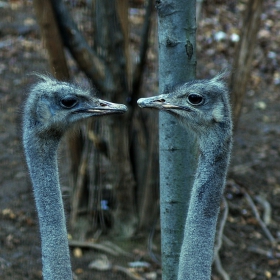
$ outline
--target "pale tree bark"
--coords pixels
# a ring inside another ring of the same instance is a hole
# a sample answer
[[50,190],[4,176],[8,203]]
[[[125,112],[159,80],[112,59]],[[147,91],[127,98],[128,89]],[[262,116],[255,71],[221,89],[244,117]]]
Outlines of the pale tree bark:
[[[193,176],[195,172],[197,155],[195,140],[192,135],[185,131],[179,124],[174,117],[163,112],[160,112],[159,129],[160,185],[161,230],[162,266],[162,280],[173,280],[177,279],[178,267],[180,251],[184,233],[184,228],[193,180]],[[195,19],[196,9],[196,1],[192,0],[187,1],[179,0],[157,0],[158,20],[159,54],[159,92],[162,93],[175,84],[182,83],[195,78],[196,62],[196,23]]]
[[260,27],[262,8],[263,10],[263,0],[249,0],[244,15],[242,28],[242,32],[237,47],[236,54],[234,58],[233,67],[233,72],[230,83],[231,92],[233,107],[233,114],[234,124],[235,130],[240,116],[244,97],[246,95],[247,87],[248,82],[250,77],[252,61],[258,33]]

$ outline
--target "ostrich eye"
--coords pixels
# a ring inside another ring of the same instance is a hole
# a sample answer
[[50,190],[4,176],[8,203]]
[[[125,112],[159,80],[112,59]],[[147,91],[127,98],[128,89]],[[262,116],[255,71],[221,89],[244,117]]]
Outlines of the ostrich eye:
[[197,94],[190,94],[188,97],[188,101],[193,105],[201,105],[203,101],[203,97]]
[[78,100],[74,97],[64,97],[66,98],[61,99],[60,103],[62,107],[69,109],[73,108],[78,102]]

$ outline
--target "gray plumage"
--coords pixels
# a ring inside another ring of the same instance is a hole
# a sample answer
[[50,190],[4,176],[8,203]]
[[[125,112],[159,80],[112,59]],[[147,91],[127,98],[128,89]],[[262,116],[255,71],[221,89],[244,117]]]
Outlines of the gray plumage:
[[47,76],[39,75],[39,81],[32,87],[24,107],[23,124],[23,145],[33,187],[36,204],[39,220],[42,250],[43,276],[45,280],[67,280],[72,279],[72,275],[66,225],[63,204],[59,183],[59,178],[57,162],[57,149],[61,138],[65,131],[75,123],[80,120],[93,116],[105,115],[113,113],[122,113],[126,111],[126,106],[120,104],[116,104],[101,100],[94,96],[88,91],[82,89],[75,85],[64,82],[59,82]]
[[228,89],[224,81],[227,71],[209,80],[194,80],[178,86],[167,93],[154,97],[138,99],[138,103],[140,107],[149,107],[167,111],[176,117],[184,127],[194,133],[197,138],[199,147],[199,158],[188,211],[185,226],[184,239],[182,245],[180,256],[178,275],[178,280],[190,280],[194,279],[205,280],[210,280],[211,276],[211,269],[217,220],[229,162],[232,143],[232,123]]

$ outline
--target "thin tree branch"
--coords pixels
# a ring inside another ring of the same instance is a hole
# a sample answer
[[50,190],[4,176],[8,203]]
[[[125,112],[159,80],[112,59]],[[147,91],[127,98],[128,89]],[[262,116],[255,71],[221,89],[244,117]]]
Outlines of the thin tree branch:
[[226,222],[228,215],[228,204],[225,198],[226,197],[223,197],[224,211],[223,215],[221,219],[219,229],[217,232],[216,241],[216,245],[214,251],[214,261],[217,272],[222,276],[224,280],[230,280],[230,278],[226,271],[223,268],[219,254],[219,251],[222,245],[222,243],[223,233]]
[[223,240],[226,244],[227,246],[234,247],[235,245],[235,243],[229,239],[229,238],[224,235],[223,236],[222,238]]
[[215,265],[217,272],[221,275],[224,280],[230,280],[230,278],[226,271],[223,268],[221,262],[220,257],[217,253],[215,260]]
[[226,222],[228,215],[228,204],[225,198],[226,197],[223,197],[224,211],[223,215],[220,222],[219,230],[217,232],[216,239],[216,243],[214,255],[215,257],[218,254],[220,249],[222,245],[222,241],[223,233]]
[[263,216],[263,220],[266,225],[269,225],[271,222],[271,213],[272,211],[270,203],[261,195],[256,195],[258,196],[255,196],[256,201],[260,203],[262,206],[264,210]]
[[148,49],[149,35],[151,28],[152,16],[153,6],[153,2],[152,0],[148,0],[143,27],[142,32],[140,44],[139,58],[139,62],[137,63],[133,74],[132,89],[132,94],[133,94],[131,102],[132,106],[137,106],[136,102],[139,97],[140,89],[143,76],[143,70],[146,63],[147,51]]
[[125,275],[134,280],[144,280],[146,279],[142,277],[134,274],[128,269],[124,267],[118,265],[114,265],[113,268],[114,272],[115,271],[123,272]]
[[91,242],[87,242],[75,240],[69,240],[69,246],[72,247],[89,248],[104,252],[109,254],[113,256],[119,256],[120,254],[114,250],[110,248],[105,245],[93,243]]
[[277,244],[275,239],[270,232],[268,228],[267,228],[265,224],[260,217],[259,213],[250,195],[244,190],[243,191],[244,195],[253,212],[255,216],[255,217],[259,223],[265,234],[269,240],[272,244],[273,245]]
[[259,223],[265,234],[269,240],[272,244],[274,246],[277,242],[270,232],[266,225],[262,220],[260,217],[259,213],[251,197],[242,185],[242,183],[234,181],[235,185],[245,197],[253,212],[255,216],[255,217]]
[[248,251],[252,252],[265,256],[270,259],[280,259],[280,253],[278,252],[273,251],[272,249],[268,250],[263,249],[255,246],[252,246],[248,248]]
[[53,8],[55,12],[56,16],[60,29],[61,34],[65,45],[69,50],[72,55],[75,59],[79,66],[85,73],[95,84],[101,91],[106,91],[106,86],[104,83],[106,68],[104,61],[94,52],[88,44],[86,40],[80,31],[70,15],[66,7],[61,0],[51,0]]
[[88,163],[89,145],[89,141],[86,141],[85,145],[80,162],[79,171],[78,170],[76,185],[74,186],[73,195],[72,208],[70,222],[72,228],[74,228],[76,223],[79,208],[80,202],[82,198],[82,195],[85,184],[85,180],[87,172]]
[[237,47],[236,54],[234,58],[233,71],[231,78],[230,84],[233,108],[234,127],[235,131],[237,128],[239,116],[240,116],[244,97],[246,93],[247,86],[251,73],[251,67],[254,51],[255,45],[257,38],[258,31],[260,27],[261,17],[263,10],[263,6],[264,0],[247,0],[247,6],[246,10],[244,14],[241,37]]

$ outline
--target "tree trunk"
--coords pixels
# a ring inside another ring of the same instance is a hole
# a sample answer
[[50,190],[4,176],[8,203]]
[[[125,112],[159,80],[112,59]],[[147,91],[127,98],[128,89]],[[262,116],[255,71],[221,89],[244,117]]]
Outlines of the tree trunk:
[[[163,112],[160,112],[159,131],[160,183],[160,197],[161,219],[162,275],[162,280],[173,280],[177,279],[179,258],[188,206],[196,165],[196,157],[195,140],[192,135],[183,130],[174,117]],[[162,93],[175,84],[182,83],[195,78],[196,60],[196,24],[195,19],[196,1],[192,0],[187,1],[171,0],[162,0],[157,2],[158,19],[159,53],[159,91]]]
[[251,67],[257,36],[260,26],[260,22],[263,4],[263,0],[249,0],[244,16],[241,35],[240,40],[237,46],[236,54],[234,60],[233,68],[233,72],[230,83],[231,92],[233,107],[233,116],[234,124],[235,130],[240,116],[244,97],[246,93],[247,89],[247,84],[249,80],[251,72]]
[[34,0],[33,2],[36,15],[40,28],[42,40],[45,47],[48,53],[51,71],[56,78],[60,80],[69,80],[70,77],[68,68],[64,53],[63,43],[61,38],[56,19],[52,6],[51,1],[49,0],[44,1]]
[[[106,76],[105,83],[111,90],[103,93],[106,98],[118,103],[125,103],[129,94],[128,77],[128,69],[127,65],[130,60],[126,57],[129,53],[128,48],[128,30],[126,25],[128,17],[128,1],[95,0],[95,31],[96,29],[95,38],[96,46],[100,55],[102,55],[111,74]],[[107,128],[109,153],[111,165],[110,171],[111,175],[113,188],[116,194],[117,202],[117,208],[114,212],[114,227],[113,231],[115,235],[130,236],[135,232],[137,224],[137,218],[135,204],[135,195],[136,183],[133,172],[130,156],[130,136],[129,132],[130,124],[129,114],[121,116],[115,116],[112,118],[108,118],[102,122]]]
[[[135,66],[133,76],[131,103],[131,121],[130,125],[131,143],[131,156],[133,168],[137,183],[137,208],[139,216],[139,222],[138,229],[144,231],[151,230],[158,219],[159,211],[158,204],[159,206],[159,194],[158,141],[158,118],[153,115],[157,112],[152,112],[149,110],[143,110],[138,107],[137,102],[143,90],[142,86],[148,50],[149,42],[154,41],[154,44],[149,47],[153,48],[152,52],[157,54],[157,41],[155,41],[156,23],[156,18],[153,13],[154,11],[154,4],[153,0],[148,0],[146,3],[145,15],[139,49],[139,58],[138,62]],[[154,89],[148,89],[148,91],[152,91]]]

